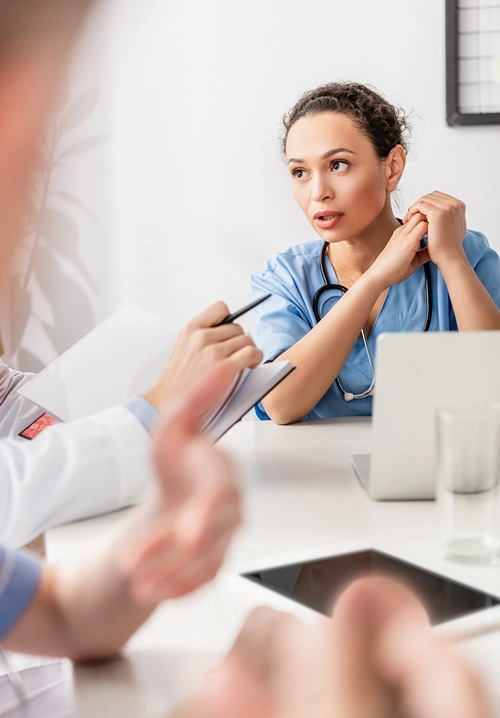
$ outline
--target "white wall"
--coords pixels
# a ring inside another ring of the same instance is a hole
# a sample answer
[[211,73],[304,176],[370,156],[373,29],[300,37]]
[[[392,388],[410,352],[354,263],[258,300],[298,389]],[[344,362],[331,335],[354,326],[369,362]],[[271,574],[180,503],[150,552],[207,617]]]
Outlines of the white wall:
[[[281,117],[303,91],[326,81],[348,79],[376,85],[391,100],[414,113],[414,135],[410,161],[401,186],[403,207],[435,188],[458,196],[468,204],[469,227],[484,230],[494,247],[500,251],[500,218],[498,214],[500,127],[447,128],[445,121],[445,79],[444,0],[341,0],[239,0],[100,0],[101,31],[86,36],[86,52],[80,56],[80,76],[94,76],[79,85],[97,81],[105,90],[105,103],[113,109],[109,121],[113,135],[106,149],[112,156],[114,226],[103,236],[103,225],[81,227],[79,246],[89,254],[88,265],[97,281],[101,302],[94,313],[96,321],[104,311],[132,300],[168,319],[173,331],[211,301],[223,297],[234,309],[250,299],[249,276],[274,252],[315,237],[293,200],[289,179],[280,155],[278,137]],[[106,192],[105,173],[94,156],[93,171],[86,169],[87,194],[97,197]],[[100,61],[104,48],[111,64],[109,78]]]
[[234,308],[249,299],[249,273],[260,268],[270,254],[315,236],[294,202],[277,140],[281,117],[303,91],[326,81],[348,79],[374,84],[391,100],[413,113],[414,135],[410,161],[401,185],[403,206],[435,188],[457,196],[467,203],[469,226],[483,231],[500,252],[500,219],[497,208],[500,185],[500,127],[447,128],[445,121],[445,81],[444,0],[401,0],[337,2],[330,0],[255,0],[250,3],[221,0],[189,2],[185,0],[111,0],[111,54],[114,58],[115,156],[115,303],[132,300],[168,318],[176,327],[213,299],[225,298]]

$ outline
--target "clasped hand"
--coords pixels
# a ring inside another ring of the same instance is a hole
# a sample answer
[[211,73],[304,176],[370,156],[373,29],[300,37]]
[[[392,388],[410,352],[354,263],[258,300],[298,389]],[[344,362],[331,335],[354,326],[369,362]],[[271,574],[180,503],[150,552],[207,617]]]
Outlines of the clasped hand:
[[[465,204],[457,199],[443,193],[436,191],[421,198],[409,208],[403,220],[403,225],[395,230],[389,241],[370,269],[370,274],[379,280],[383,289],[406,280],[410,276],[421,266],[430,260],[441,268],[447,263],[465,257],[462,245],[466,233]],[[420,243],[425,234],[427,234],[427,246],[421,250]]]

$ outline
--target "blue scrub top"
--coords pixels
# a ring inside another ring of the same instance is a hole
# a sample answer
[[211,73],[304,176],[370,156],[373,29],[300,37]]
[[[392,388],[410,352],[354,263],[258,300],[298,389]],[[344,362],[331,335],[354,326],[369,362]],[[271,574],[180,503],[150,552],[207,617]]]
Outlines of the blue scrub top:
[[[313,309],[313,299],[316,292],[323,284],[320,262],[323,239],[292,247],[272,257],[267,263],[263,271],[252,275],[252,290],[255,297],[271,291],[272,297],[254,309],[257,334],[256,343],[263,352],[265,361],[274,360],[307,334],[316,324]],[[368,343],[372,356],[376,362],[376,339],[383,332],[421,332],[425,324],[426,314],[426,287],[424,267],[420,268],[402,283],[391,286],[368,339]],[[496,304],[500,309],[500,258],[489,245],[485,235],[469,229],[462,244],[471,265]],[[335,381],[307,418],[337,417],[372,414],[372,397],[346,402]],[[438,267],[430,261],[432,296],[432,317],[430,331],[454,331],[458,328],[446,285]],[[359,336],[340,374],[340,379],[345,390],[356,394],[366,391],[372,381],[367,355]],[[342,296],[339,290],[322,294],[319,309],[322,318]],[[261,403],[255,408],[259,419],[269,419]],[[338,282],[330,263],[328,265],[330,283]]]

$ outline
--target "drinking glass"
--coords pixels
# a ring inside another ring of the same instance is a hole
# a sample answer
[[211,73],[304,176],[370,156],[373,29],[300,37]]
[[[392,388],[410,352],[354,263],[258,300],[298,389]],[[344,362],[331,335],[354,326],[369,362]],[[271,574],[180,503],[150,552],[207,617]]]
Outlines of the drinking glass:
[[478,563],[495,563],[500,560],[500,492],[499,488],[500,412],[498,407],[463,409],[440,409],[437,416],[437,496],[440,518],[440,544],[445,557],[465,562]]

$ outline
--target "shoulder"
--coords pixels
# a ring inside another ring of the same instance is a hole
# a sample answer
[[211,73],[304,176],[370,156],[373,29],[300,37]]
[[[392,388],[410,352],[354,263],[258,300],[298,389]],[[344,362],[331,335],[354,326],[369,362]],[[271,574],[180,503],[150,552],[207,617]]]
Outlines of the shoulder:
[[489,254],[493,257],[497,256],[496,252],[491,248],[485,235],[479,231],[468,229],[463,242],[463,247],[467,257],[471,265],[474,267],[485,254]]
[[270,274],[274,274],[289,273],[293,275],[298,271],[300,272],[304,266],[308,266],[319,257],[324,241],[320,239],[293,246],[282,252],[276,254],[266,261],[263,271],[252,274],[252,278],[264,277]]

